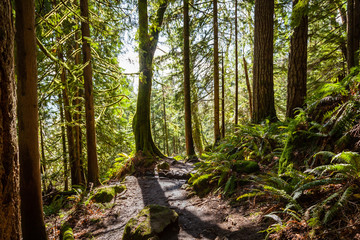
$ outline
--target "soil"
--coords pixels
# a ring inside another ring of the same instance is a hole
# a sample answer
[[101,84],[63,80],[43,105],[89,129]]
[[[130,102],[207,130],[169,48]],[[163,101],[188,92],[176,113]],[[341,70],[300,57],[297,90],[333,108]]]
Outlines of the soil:
[[[261,214],[254,213],[254,209],[249,209],[245,207],[231,207],[228,202],[215,195],[210,195],[204,198],[200,198],[187,190],[186,183],[190,173],[193,169],[193,165],[188,163],[182,163],[173,161],[171,165],[170,171],[165,173],[161,172],[154,175],[136,177],[134,176],[126,176],[124,183],[128,189],[123,193],[119,194],[107,208],[103,209],[93,206],[89,206],[80,213],[76,221],[74,222],[75,226],[73,230],[76,239],[120,240],[122,236],[125,226],[129,219],[136,216],[143,207],[150,204],[157,204],[167,206],[176,211],[179,215],[179,224],[180,228],[179,233],[170,237],[168,235],[165,240],[191,240],[200,239],[223,240],[227,239],[236,240],[251,240],[264,239],[264,234],[258,231],[265,229],[260,223]],[[119,184],[119,182],[112,182],[109,184]]]

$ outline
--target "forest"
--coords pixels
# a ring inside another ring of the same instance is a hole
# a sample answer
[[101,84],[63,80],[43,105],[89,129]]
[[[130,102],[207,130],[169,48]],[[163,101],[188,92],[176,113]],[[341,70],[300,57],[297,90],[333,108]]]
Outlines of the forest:
[[0,13],[0,240],[96,239],[117,240],[184,240],[207,239],[215,240],[270,239],[360,239],[360,71],[360,0],[152,0],[1,0]]

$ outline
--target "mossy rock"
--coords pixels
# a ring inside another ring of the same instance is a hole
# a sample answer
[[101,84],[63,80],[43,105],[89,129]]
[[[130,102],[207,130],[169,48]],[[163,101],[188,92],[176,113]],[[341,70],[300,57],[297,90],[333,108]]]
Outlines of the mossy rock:
[[104,187],[97,189],[95,193],[91,198],[91,200],[93,200],[98,203],[105,203],[109,202],[114,198],[117,193],[119,193],[123,192],[126,188],[126,186],[124,185],[118,185],[114,186],[110,186]]
[[178,215],[175,211],[168,208],[168,207],[157,205],[149,205],[142,209],[136,217],[129,220],[125,227],[123,236],[123,240],[150,240],[148,239],[156,240],[160,239],[163,235],[168,233],[175,229],[178,231]]
[[245,173],[252,173],[256,172],[260,170],[260,168],[257,162],[253,161],[239,160],[234,164],[234,168],[236,172]]
[[75,239],[73,234],[73,230],[72,229],[68,223],[64,223],[61,227],[60,232],[60,238],[63,240],[73,240]]
[[170,170],[170,166],[168,162],[164,161],[162,162],[157,165],[157,168],[160,172],[161,170],[164,171],[168,171]]
[[191,179],[188,181],[191,182],[193,187],[193,188],[199,197],[203,197],[210,193],[210,192],[212,188],[212,184],[210,182],[213,176],[212,174],[205,174],[193,179],[195,180]]

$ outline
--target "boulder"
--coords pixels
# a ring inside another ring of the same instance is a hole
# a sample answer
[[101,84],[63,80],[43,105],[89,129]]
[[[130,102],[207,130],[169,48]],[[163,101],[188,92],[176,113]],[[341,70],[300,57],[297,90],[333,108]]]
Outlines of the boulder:
[[123,192],[126,188],[126,186],[124,185],[118,185],[114,186],[110,186],[99,188],[97,189],[95,193],[91,198],[91,200],[93,200],[98,203],[104,203],[109,202],[114,198],[117,193],[119,193]]
[[168,208],[168,207],[157,205],[149,205],[142,209],[136,217],[129,220],[125,227],[123,236],[123,240],[146,240],[153,239],[151,240],[166,239],[170,239],[164,236],[170,233],[175,234],[179,231],[178,220],[178,215],[175,211]]

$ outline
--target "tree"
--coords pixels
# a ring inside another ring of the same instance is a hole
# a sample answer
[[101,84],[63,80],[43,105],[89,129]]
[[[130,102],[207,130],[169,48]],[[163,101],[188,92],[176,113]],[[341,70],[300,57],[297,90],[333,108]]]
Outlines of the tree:
[[235,117],[234,115],[235,121],[235,125],[239,124],[238,123],[238,22],[237,20],[238,16],[237,12],[238,8],[238,4],[237,0],[235,0]]
[[148,5],[147,0],[138,0],[139,22],[139,73],[140,71],[136,112],[133,121],[133,129],[135,137],[136,151],[137,155],[142,154],[149,157],[151,164],[155,157],[165,157],[163,155],[154,143],[151,132],[150,119],[150,102],[152,79],[153,74],[152,69],[154,55],[159,37],[160,29],[162,25],[164,15],[168,4],[167,0],[161,0],[155,16],[151,26],[149,28],[148,11],[147,9]]
[[88,184],[92,183],[96,186],[100,184],[99,179],[98,161],[97,157],[96,144],[96,136],[95,123],[94,110],[93,87],[92,76],[91,53],[90,43],[89,40],[90,36],[89,17],[88,0],[80,0],[81,17],[83,17],[83,21],[81,22],[82,42],[83,60],[83,64],[87,64],[86,65],[83,70],[84,81],[85,95],[85,102],[86,124],[87,153],[88,165]]
[[192,134],[191,106],[190,81],[190,41],[189,18],[189,4],[188,0],[184,0],[184,28],[183,32],[184,40],[184,48],[183,52],[184,56],[184,96],[185,118],[185,130],[186,150],[187,156],[190,157],[195,155],[194,144]]
[[213,18],[214,40],[214,131],[215,145],[221,137],[220,131],[219,116],[220,109],[219,104],[219,62],[218,41],[218,19],[217,14],[218,16],[217,0],[213,0]]
[[38,135],[38,111],[37,88],[37,69],[36,48],[35,25],[35,0],[24,1],[15,0],[16,14],[16,32],[17,60],[17,94],[18,100],[17,104],[18,108],[18,135],[20,168],[20,186],[22,231],[23,239],[37,239],[42,240],[47,238],[43,216],[41,187],[40,164],[40,159]]
[[288,74],[287,97],[287,104],[286,117],[290,118],[294,117],[295,113],[295,109],[299,107],[303,107],[306,95],[307,89],[307,46],[308,30],[307,1],[294,0],[293,2],[292,25],[294,26],[293,33],[291,37],[290,47],[289,62]]
[[276,120],[276,113],[274,105],[274,95],[273,72],[273,25],[274,21],[273,17],[274,13],[274,0],[256,0],[255,3],[254,47],[253,81],[253,109],[252,122],[258,123],[268,118],[272,121]]
[[360,0],[347,0],[347,64],[348,70],[350,73],[350,69],[355,66],[358,65],[359,61],[359,54],[356,52],[359,50],[360,38],[360,27],[359,29],[360,21]]
[[0,8],[0,31],[3,35],[0,39],[0,123],[0,210],[0,235],[2,240],[21,240],[20,221],[19,176],[19,165],[16,126],[16,92],[14,70],[14,37],[15,33],[12,18],[12,9],[10,0],[1,1]]
[[221,134],[221,138],[225,138],[226,127],[225,126],[225,75],[224,60],[223,51],[222,53],[222,84],[221,82],[222,88],[222,95],[221,99],[222,105],[222,118],[221,123],[222,121],[221,130],[222,128]]

